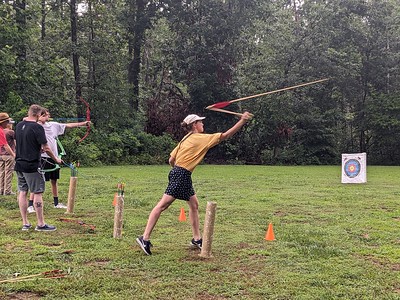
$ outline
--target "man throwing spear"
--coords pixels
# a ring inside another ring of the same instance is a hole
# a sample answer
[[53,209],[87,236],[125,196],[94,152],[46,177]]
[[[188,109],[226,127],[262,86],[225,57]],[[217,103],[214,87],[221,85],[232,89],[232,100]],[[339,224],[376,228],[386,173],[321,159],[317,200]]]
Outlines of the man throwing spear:
[[181,125],[188,133],[178,144],[170,155],[169,164],[173,167],[169,174],[169,183],[165,192],[161,199],[151,212],[143,235],[135,239],[146,255],[151,255],[151,247],[150,236],[162,212],[168,208],[173,203],[175,199],[179,199],[187,201],[189,206],[189,215],[192,228],[193,238],[191,241],[192,246],[201,249],[202,245],[202,240],[199,227],[198,204],[198,200],[192,184],[192,180],[191,175],[196,166],[201,162],[210,148],[231,137],[242,128],[245,123],[253,116],[248,112],[242,113],[240,119],[235,125],[225,132],[221,133],[209,134],[204,133],[203,117],[193,114],[188,115],[183,121]]

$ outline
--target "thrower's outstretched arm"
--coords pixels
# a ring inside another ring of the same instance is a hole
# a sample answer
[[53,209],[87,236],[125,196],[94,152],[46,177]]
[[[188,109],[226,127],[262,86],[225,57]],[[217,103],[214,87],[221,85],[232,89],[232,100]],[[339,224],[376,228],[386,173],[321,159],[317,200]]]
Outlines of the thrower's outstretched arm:
[[241,129],[247,122],[249,120],[252,118],[252,114],[248,112],[244,112],[241,117],[239,121],[232,127],[223,133],[221,135],[221,141],[225,140],[231,137]]

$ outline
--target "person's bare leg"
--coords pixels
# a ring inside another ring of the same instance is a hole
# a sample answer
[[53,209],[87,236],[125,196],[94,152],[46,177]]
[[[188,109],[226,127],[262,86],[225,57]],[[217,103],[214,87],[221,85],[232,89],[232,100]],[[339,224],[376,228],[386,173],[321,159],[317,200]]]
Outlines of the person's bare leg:
[[28,208],[27,199],[27,191],[20,191],[18,196],[18,200],[20,212],[22,219],[23,226],[24,225],[30,224],[27,218],[27,206]]
[[45,225],[44,218],[43,210],[43,206],[42,193],[34,193],[34,198],[33,196],[35,211],[36,211],[37,221],[37,225],[40,227]]
[[52,179],[50,180],[51,184],[52,193],[53,197],[58,197],[58,187],[57,180]]
[[152,210],[149,216],[145,230],[143,234],[143,239],[147,241],[148,240],[150,240],[150,236],[162,212],[167,209],[170,205],[175,199],[175,198],[169,195],[164,194],[161,199],[158,203]]
[[5,173],[6,167],[6,163],[4,159],[3,161],[3,156],[0,156],[0,195],[2,195],[6,193],[5,188],[6,182],[5,184],[6,178],[6,171]]
[[199,226],[198,201],[197,196],[195,195],[193,195],[188,202],[189,206],[189,216],[192,228],[193,236],[193,237],[196,241],[200,239],[201,237]]

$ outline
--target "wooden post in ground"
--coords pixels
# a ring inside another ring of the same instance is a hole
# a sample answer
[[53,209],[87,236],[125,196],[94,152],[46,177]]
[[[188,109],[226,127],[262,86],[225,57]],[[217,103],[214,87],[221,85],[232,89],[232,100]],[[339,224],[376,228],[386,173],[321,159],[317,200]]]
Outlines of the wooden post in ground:
[[78,177],[71,176],[70,178],[70,182],[68,196],[68,200],[66,214],[70,213],[72,214],[74,210],[74,205],[76,197],[77,178]]
[[124,196],[122,195],[118,195],[117,198],[117,202],[115,206],[114,224],[114,228],[113,237],[116,238],[121,238],[122,236],[123,218],[124,200]]
[[216,205],[218,205],[214,202],[207,202],[205,220],[203,234],[203,240],[201,252],[198,256],[205,258],[210,258],[212,257],[211,248],[213,238],[214,230],[215,217],[216,211]]

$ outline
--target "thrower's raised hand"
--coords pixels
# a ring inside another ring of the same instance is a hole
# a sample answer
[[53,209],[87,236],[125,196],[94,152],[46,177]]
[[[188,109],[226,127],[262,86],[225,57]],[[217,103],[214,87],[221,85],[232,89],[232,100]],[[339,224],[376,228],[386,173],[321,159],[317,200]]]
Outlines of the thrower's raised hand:
[[236,124],[226,131],[221,134],[220,140],[222,141],[227,139],[234,135],[237,132],[253,117],[253,114],[252,114],[248,112],[244,112],[243,114],[240,114],[240,120],[238,120]]
[[241,119],[244,120],[245,120],[245,122],[249,121],[250,120],[255,116],[249,112],[245,111],[247,112],[245,112],[241,115]]

